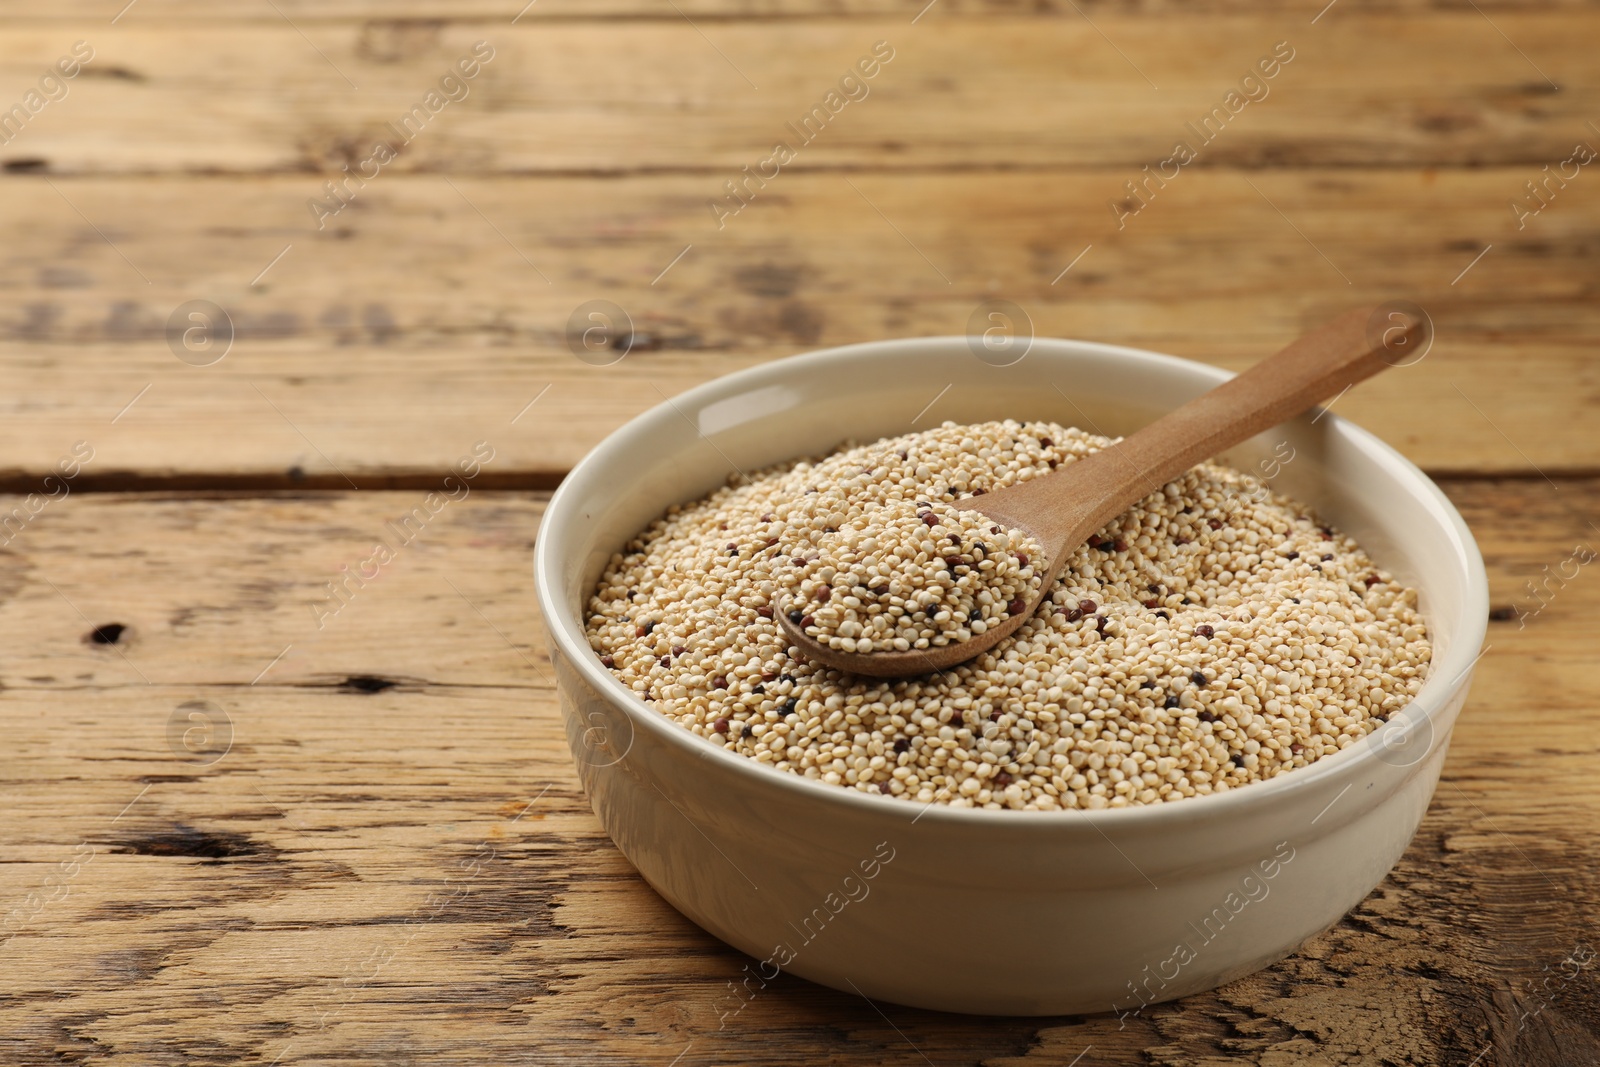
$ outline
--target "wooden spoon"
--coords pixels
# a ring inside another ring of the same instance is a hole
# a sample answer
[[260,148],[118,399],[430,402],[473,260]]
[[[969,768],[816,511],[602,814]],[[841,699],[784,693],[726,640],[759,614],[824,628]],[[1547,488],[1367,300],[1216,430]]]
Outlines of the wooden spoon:
[[1113,519],[1197,463],[1293,417],[1387,367],[1413,361],[1426,344],[1426,316],[1387,304],[1346,314],[1118,442],[1049,474],[976,498],[962,498],[958,506],[983,513],[1002,525],[1029,533],[1045,547],[1049,560],[1037,599],[1022,612],[990,624],[986,631],[965,641],[911,651],[844,652],[819,643],[781,611],[775,617],[794,646],[808,659],[854,674],[878,677],[908,677],[954,666],[994,647],[1023,624],[1048,596],[1070,552]]

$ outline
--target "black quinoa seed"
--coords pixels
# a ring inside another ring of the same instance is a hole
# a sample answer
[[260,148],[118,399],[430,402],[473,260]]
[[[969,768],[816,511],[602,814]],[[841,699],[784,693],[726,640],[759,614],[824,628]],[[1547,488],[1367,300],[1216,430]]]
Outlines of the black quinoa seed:
[[788,617],[791,622],[798,625],[804,617],[804,612],[800,610],[793,610],[788,613]]
[[798,704],[798,698],[791,698],[783,705],[782,714],[786,717],[797,714]]
[[1297,551],[1291,551],[1287,554],[1286,558],[1290,560],[1298,559],[1301,554]]
[[1231,756],[1232,763],[1237,767],[1243,769],[1245,766],[1245,756],[1240,753],[1236,753]]
[[1214,635],[1214,628],[1206,624],[1202,624],[1196,627],[1195,634],[1200,637],[1209,638]]
[[1197,717],[1201,722],[1213,723],[1218,721],[1218,717],[1213,713],[1207,710],[1203,710],[1197,713]]
[[1193,671],[1190,677],[1192,682],[1198,686],[1203,686],[1207,684],[1207,679],[1205,674],[1200,671]]
[[907,738],[902,737],[895,740],[893,748],[896,753],[904,753],[910,750],[911,746],[911,741]]
[[1176,695],[1169,695],[1164,702],[1165,709],[1175,709],[1179,708],[1181,703],[1180,698]]
[[1331,561],[1334,559],[1334,555],[1331,553],[1326,553],[1321,556],[1321,560],[1325,562],[1327,561]]

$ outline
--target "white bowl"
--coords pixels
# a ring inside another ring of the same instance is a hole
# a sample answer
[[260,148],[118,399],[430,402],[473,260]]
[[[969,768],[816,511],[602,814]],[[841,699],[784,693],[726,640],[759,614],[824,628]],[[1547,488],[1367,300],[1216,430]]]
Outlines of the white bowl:
[[1487,626],[1487,585],[1478,548],[1455,508],[1423,473],[1372,435],[1330,414],[1308,415],[1257,438],[1223,458],[1247,470],[1286,439],[1296,452],[1273,483],[1355,537],[1382,566],[1419,591],[1435,649],[1430,677],[1415,702],[1364,741],[1300,770],[1221,794],[1137,808],[1050,812],[963,810],[868,795],[778,771],[703,741],[641,702],[600,663],[585,639],[585,605],[608,557],[667,508],[721,486],[730,473],[951,420],[1044,419],[1122,435],[1226,379],[1225,371],[1167,356],[1093,343],[1037,339],[1022,361],[1000,368],[977,359],[963,336],[868,343],[789,358],[715,380],[646,412],[604,440],[565,479],[546,510],[536,546],[536,587],[550,637],[568,739],[596,814],[618,847],[665,900],[706,930],[754,958],[716,1010],[732,1013],[781,969],[828,986],[912,1006],[971,1013],[1050,1014],[1129,1010],[1213,987],[1273,962],[1336,922],[1383,878],[1404,851],[1429,803]]

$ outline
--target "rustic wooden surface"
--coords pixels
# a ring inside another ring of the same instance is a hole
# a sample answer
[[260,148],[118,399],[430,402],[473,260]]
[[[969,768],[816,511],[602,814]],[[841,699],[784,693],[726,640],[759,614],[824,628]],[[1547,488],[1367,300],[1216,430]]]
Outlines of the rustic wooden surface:
[[[1165,3],[1154,0],[606,0],[199,3],[194,0],[64,0],[47,8],[0,0],[0,115],[81,39],[96,58],[0,150],[0,494],[0,516],[22,507],[78,440],[95,452],[71,484],[0,547],[0,1064],[530,1063],[1556,1067],[1600,1063],[1597,685],[1600,577],[1545,581],[1581,546],[1600,547],[1600,374],[1596,362],[1600,178],[1587,166],[1519,229],[1508,203],[1582,141],[1600,147],[1594,4],[1373,0]],[[784,977],[721,1030],[719,1000],[746,960],[677,916],[634,875],[590,814],[562,742],[528,561],[547,490],[604,434],[651,403],[719,373],[811,348],[890,336],[961,332],[980,301],[1014,300],[1040,333],[1152,347],[1238,369],[1343,307],[1395,295],[1418,301],[1439,327],[1433,352],[1338,402],[1443,481],[1485,549],[1497,617],[1433,807],[1397,870],[1338,926],[1259,975],[1131,1018],[971,1019],[874,1004]],[[897,49],[873,87],[720,231],[705,204],[880,38]],[[477,487],[320,629],[319,590],[480,439],[497,448]],[[495,60],[322,231],[306,205],[479,39],[495,43]],[[1112,202],[1280,39],[1297,56],[1182,174],[1118,230]],[[633,317],[634,351],[608,368],[575,359],[563,334],[574,308],[601,297]],[[227,309],[234,347],[209,367],[179,361],[166,336],[173,308],[203,298]]]

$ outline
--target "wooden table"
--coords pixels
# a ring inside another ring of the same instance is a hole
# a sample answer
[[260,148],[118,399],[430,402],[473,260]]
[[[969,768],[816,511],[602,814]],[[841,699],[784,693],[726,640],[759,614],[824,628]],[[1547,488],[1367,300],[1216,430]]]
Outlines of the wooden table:
[[[494,1063],[740,1064],[1573,1065],[1600,1062],[1595,647],[1600,638],[1598,546],[1600,172],[1574,161],[1575,145],[1600,146],[1595,6],[1558,0],[1128,3],[1085,0],[586,0],[275,0],[247,4],[122,0],[0,1],[0,110],[18,104],[0,138],[4,383],[0,424],[0,727],[0,1063]],[[1239,369],[1340,309],[1389,296],[1417,301],[1438,326],[1432,352],[1337,402],[1436,476],[1473,525],[1489,565],[1496,620],[1432,810],[1396,871],[1336,928],[1261,974],[1130,1018],[969,1019],[870,1003],[786,977],[720,1030],[718,1008],[745,959],[686,922],[640,882],[592,817],[563,745],[529,561],[547,491],[602,435],[662,397],[722,372],[815,347],[890,336],[963,332],[984,301],[1013,301],[1036,333],[1142,345]],[[474,488],[335,614],[326,589],[481,440],[495,450]],[[568,317],[589,300],[611,300],[631,321],[626,359],[575,357]],[[834,115],[826,96],[881,40],[893,53]],[[789,129],[817,104],[826,120],[807,144]]]

